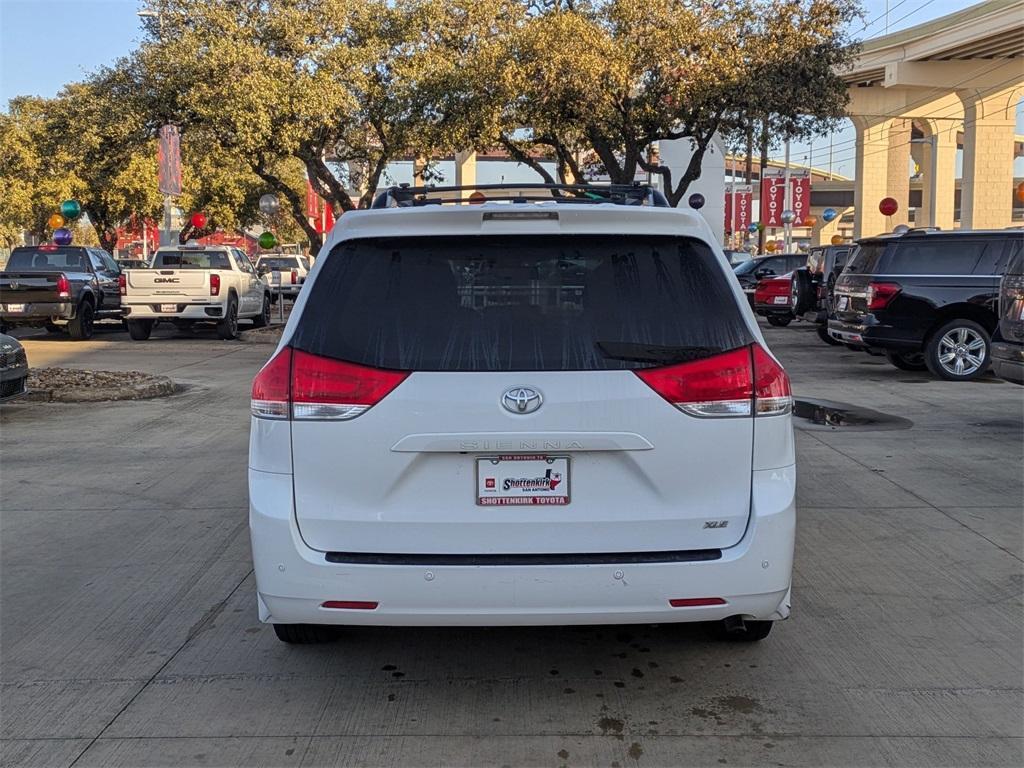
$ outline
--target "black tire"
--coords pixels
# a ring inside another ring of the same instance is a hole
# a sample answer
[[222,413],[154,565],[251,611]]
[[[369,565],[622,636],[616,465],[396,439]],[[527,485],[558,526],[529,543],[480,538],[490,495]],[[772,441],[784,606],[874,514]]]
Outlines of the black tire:
[[56,335],[65,333],[65,328],[56,324],[51,322],[47,322],[44,327],[47,333]]
[[924,353],[920,352],[905,352],[886,350],[885,355],[890,364],[901,370],[908,371],[923,371],[927,370]]
[[75,340],[87,340],[92,337],[93,333],[94,317],[94,309],[91,301],[85,299],[79,306],[74,319],[70,320],[67,327],[70,337]]
[[261,313],[252,318],[253,328],[262,328],[268,326],[271,321],[271,302],[269,294],[265,294],[264,297]]
[[812,277],[806,268],[798,268],[793,272],[791,280],[791,304],[792,312],[796,315],[800,315],[812,308],[815,302],[815,287]]
[[784,327],[789,325],[792,321],[793,317],[789,315],[769,314],[767,316],[767,320],[770,325],[777,327]]
[[829,335],[827,327],[819,325],[816,331],[819,338],[827,344],[834,346],[842,346],[844,343]]
[[129,335],[132,340],[143,341],[149,339],[153,328],[153,320],[127,320],[126,323]]
[[337,639],[340,634],[338,628],[328,625],[302,624],[273,624],[275,634],[280,641],[290,644],[297,644],[302,645],[329,642]]
[[226,340],[238,339],[238,307],[237,298],[232,295],[229,298],[224,318],[217,324],[216,328],[219,338]]
[[721,639],[731,642],[754,642],[763,640],[768,636],[774,626],[774,621],[769,620],[765,621],[746,620],[742,630],[732,629],[727,629],[724,623],[719,625],[719,630]]
[[970,381],[982,377],[989,367],[991,351],[991,338],[988,332],[977,322],[963,318],[950,321],[933,332],[926,343],[924,358],[929,371],[938,378],[949,381]]

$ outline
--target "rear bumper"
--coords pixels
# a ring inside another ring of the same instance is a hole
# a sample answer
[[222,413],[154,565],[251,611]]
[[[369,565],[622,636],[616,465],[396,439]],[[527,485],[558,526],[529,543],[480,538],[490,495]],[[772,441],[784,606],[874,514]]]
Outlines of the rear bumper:
[[[746,532],[738,544],[722,551],[722,558],[698,562],[582,565],[468,566],[363,565],[327,563],[325,553],[308,548],[300,538],[293,514],[291,475],[249,470],[250,498],[250,526],[260,619],[265,622],[364,625],[556,625],[712,621],[735,615],[774,621],[788,617],[795,527],[795,467],[753,472],[752,514]],[[670,599],[720,597],[725,605],[671,608]],[[374,610],[321,608],[326,600],[377,602]]]
[[44,302],[30,303],[23,305],[22,311],[12,312],[7,310],[8,303],[0,304],[0,318],[6,325],[25,325],[40,324],[52,320],[66,320],[73,319],[75,315],[75,306],[71,301],[66,302]]
[[223,308],[221,302],[209,303],[186,303],[169,301],[168,304],[174,303],[178,311],[173,312],[166,312],[160,311],[160,304],[142,303],[122,303],[124,316],[134,320],[179,319],[185,320],[208,321],[212,319],[220,319],[223,315]]
[[997,377],[1016,384],[1024,384],[1024,345],[999,341],[992,343],[991,358],[991,364],[993,372]]
[[776,304],[754,303],[754,309],[755,313],[762,316],[775,315],[786,315],[793,316],[790,306],[788,302],[788,297],[784,297],[787,298],[787,303],[775,305]]
[[832,337],[844,342],[883,349],[889,349],[899,351],[919,351],[922,346],[922,340],[901,335],[891,326],[866,322],[862,324],[848,322],[837,319],[829,319],[828,324],[828,332]]

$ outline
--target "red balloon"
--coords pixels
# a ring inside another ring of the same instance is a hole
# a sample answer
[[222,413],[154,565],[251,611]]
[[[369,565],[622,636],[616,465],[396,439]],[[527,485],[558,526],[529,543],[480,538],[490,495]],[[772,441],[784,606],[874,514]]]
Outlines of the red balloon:
[[886,197],[879,202],[879,211],[886,216],[890,216],[896,213],[899,207],[897,202],[894,198]]
[[197,212],[192,214],[190,221],[193,227],[197,229],[201,229],[205,228],[207,222],[207,218],[205,214],[201,212]]

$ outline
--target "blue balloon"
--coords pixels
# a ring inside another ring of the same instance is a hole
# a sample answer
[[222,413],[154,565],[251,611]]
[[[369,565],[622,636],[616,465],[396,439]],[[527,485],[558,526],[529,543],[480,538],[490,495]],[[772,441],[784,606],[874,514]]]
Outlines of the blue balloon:
[[758,231],[758,227],[757,223],[752,223],[748,225],[747,230],[750,233],[755,233]]
[[705,198],[702,194],[698,193],[693,193],[688,199],[688,203],[691,208],[698,210],[705,205]]
[[832,208],[827,208],[823,211],[822,216],[823,220],[827,223],[832,221],[838,216],[838,212]]
[[55,230],[53,234],[53,240],[55,244],[62,246],[67,246],[72,242],[73,234],[69,229],[62,227]]

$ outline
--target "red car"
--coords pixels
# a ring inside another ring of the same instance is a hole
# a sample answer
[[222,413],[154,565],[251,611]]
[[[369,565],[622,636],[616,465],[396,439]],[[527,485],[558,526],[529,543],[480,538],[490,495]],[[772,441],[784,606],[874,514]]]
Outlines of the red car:
[[754,296],[754,309],[756,314],[764,316],[772,326],[787,326],[794,318],[792,311],[791,284],[792,272],[781,276],[765,278],[759,281],[756,286]]

